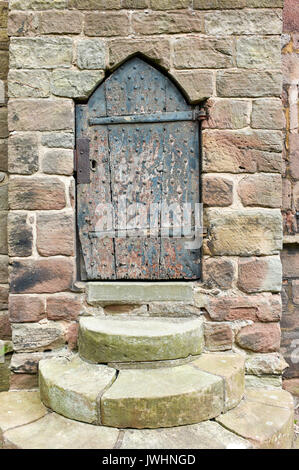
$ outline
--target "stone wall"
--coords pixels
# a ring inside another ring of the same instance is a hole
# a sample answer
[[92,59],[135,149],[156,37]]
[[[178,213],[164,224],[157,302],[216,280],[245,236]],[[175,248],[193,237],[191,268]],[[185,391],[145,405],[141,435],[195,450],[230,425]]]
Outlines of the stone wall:
[[[11,337],[11,330],[8,313],[8,258],[7,235],[7,222],[8,204],[7,149],[8,136],[7,117],[7,81],[9,54],[9,39],[7,33],[8,1],[1,1],[0,4],[0,341],[6,341],[5,349],[7,349],[7,345]],[[5,390],[9,387],[9,368],[10,356],[6,357],[4,363],[1,362],[3,358],[1,354],[0,361],[0,391]],[[3,350],[3,343],[0,343],[0,350]]]
[[[205,314],[206,348],[211,351],[232,350],[247,355],[248,384],[280,385],[280,374],[286,365],[278,353],[280,347],[281,287],[281,267],[279,252],[282,247],[281,189],[282,129],[284,124],[281,103],[282,82],[280,37],[282,26],[282,0],[109,0],[11,0],[9,20],[10,50],[9,95],[9,150],[8,167],[10,175],[8,234],[10,265],[10,318],[15,352],[13,358],[14,387],[34,386],[38,360],[44,355],[65,354],[75,349],[78,317],[83,314],[112,314],[116,311],[146,315]],[[73,172],[74,126],[74,104],[87,98],[111,70],[136,53],[141,54],[168,73],[181,88],[191,103],[204,102],[209,115],[202,132],[203,200],[206,208],[205,221],[208,231],[203,250],[203,280],[191,285],[192,294],[187,302],[135,302],[119,307],[112,299],[109,305],[91,305],[86,302],[84,283],[78,282],[76,268],[75,183]]]
[[299,101],[298,97],[299,75],[299,3],[295,0],[285,0],[284,8],[282,46],[283,74],[283,103],[286,120],[286,127],[284,151],[283,180],[283,203],[284,225],[284,249],[282,253],[283,273],[283,292],[282,341],[282,351],[289,365],[284,375],[289,379],[299,378],[299,300],[298,296],[299,276],[299,228],[296,213],[299,215],[299,132],[298,122],[299,116],[298,107]]

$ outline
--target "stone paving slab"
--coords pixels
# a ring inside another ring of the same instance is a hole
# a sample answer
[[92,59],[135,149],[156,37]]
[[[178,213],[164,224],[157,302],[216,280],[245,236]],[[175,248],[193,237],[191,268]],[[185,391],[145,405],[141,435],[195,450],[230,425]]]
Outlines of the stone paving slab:
[[[259,389],[247,399],[246,398],[235,408],[222,415],[217,417],[216,421],[221,424],[227,429],[250,441],[254,448],[267,449],[288,449],[292,447],[294,431],[294,411],[289,406],[285,407],[286,400],[284,391],[275,391],[276,396],[274,396],[273,390]],[[276,405],[277,400],[281,394],[282,407]],[[262,393],[264,395],[260,398],[257,396]]]
[[39,371],[40,391],[42,400],[46,406],[67,417],[76,420],[94,424],[98,424],[98,397],[112,384],[116,377],[116,370],[103,365],[91,364],[81,360],[77,355],[71,361],[66,358],[55,358],[42,360],[39,364]]
[[102,424],[122,428],[150,428],[169,427],[195,423],[215,417],[223,411],[224,403],[224,386],[222,378],[199,370],[189,364],[178,367],[166,369],[138,370],[121,370],[116,381],[103,395],[101,401],[101,416]]
[[146,430],[126,430],[122,436],[120,449],[252,449],[252,443],[230,432],[214,421],[205,421],[203,423],[164,429]]
[[125,317],[123,315],[103,318],[90,317],[80,318],[79,346],[80,356],[92,362],[100,363],[119,362],[133,362],[167,360],[185,358],[191,355],[198,355],[202,352],[204,344],[203,319],[197,317],[189,319],[183,318],[153,318],[133,316]]
[[119,433],[117,429],[91,425],[70,420],[55,413],[52,413],[39,420],[27,425],[6,432],[4,438],[4,448],[35,449],[112,449],[116,444]]
[[20,391],[18,392],[4,392],[0,393],[0,446],[1,448],[2,437],[3,433],[9,429],[29,423],[38,419],[46,415],[47,410],[40,400],[39,392],[33,391],[34,392],[26,391]]

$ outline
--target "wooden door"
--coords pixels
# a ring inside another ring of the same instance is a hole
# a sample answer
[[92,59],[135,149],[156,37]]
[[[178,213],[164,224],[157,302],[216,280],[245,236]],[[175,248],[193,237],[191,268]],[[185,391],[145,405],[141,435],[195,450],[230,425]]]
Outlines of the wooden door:
[[182,215],[186,203],[193,205],[199,202],[199,124],[196,118],[196,109],[188,104],[176,86],[163,74],[136,56],[116,70],[93,94],[86,105],[76,105],[77,167],[77,221],[80,244],[81,279],[95,280],[104,279],[109,280],[118,279],[145,280],[198,279],[200,274],[200,250],[186,249],[186,238],[179,238],[177,228],[180,224],[180,209],[175,217],[170,209],[169,216],[164,217],[168,208],[181,208]]

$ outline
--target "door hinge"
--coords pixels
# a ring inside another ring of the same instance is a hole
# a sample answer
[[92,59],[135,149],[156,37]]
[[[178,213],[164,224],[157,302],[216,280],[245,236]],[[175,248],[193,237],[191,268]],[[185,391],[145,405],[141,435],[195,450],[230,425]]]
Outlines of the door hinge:
[[76,172],[77,176],[77,184],[86,184],[90,183],[90,171],[89,150],[90,142],[88,138],[78,138],[76,141],[76,148],[74,152],[74,168]]

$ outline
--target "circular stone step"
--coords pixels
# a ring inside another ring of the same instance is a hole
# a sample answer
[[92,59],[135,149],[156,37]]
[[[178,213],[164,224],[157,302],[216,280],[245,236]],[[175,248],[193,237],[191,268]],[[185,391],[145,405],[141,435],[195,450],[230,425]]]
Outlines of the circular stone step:
[[80,356],[94,363],[125,362],[140,362],[170,360],[199,355],[202,351],[204,342],[203,319],[198,317],[189,319],[183,318],[160,318],[117,316],[102,318],[88,317],[80,319],[79,342],[79,348]]

